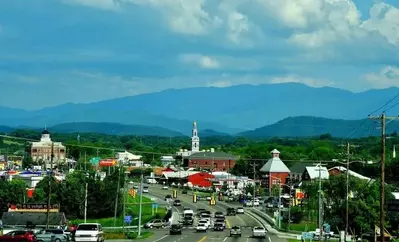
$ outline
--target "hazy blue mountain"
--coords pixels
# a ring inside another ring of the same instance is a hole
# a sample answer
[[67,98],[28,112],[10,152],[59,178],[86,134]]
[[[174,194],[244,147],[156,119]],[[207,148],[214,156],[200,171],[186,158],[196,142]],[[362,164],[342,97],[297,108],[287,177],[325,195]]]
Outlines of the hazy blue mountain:
[[57,132],[64,133],[98,133],[114,135],[127,135],[150,136],[164,136],[168,137],[185,136],[185,135],[179,132],[163,128],[137,125],[125,125],[114,123],[104,123],[82,122],[76,123],[65,123],[57,125],[52,126],[50,129]]
[[[281,137],[308,137],[317,136],[328,133],[334,137],[353,138],[381,135],[380,125],[376,121],[364,119],[362,120],[343,120],[322,118],[316,117],[303,116],[299,117],[290,117],[282,120],[274,124],[261,127],[251,131],[239,133],[238,136],[244,136],[250,138]],[[393,121],[387,125],[387,133],[392,133],[395,131],[399,131],[399,121]]]
[[230,136],[230,134],[226,133],[219,132],[211,129],[206,129],[204,130],[200,130],[199,133],[200,137],[206,137],[223,136]]
[[[160,92],[120,98],[87,104],[66,104],[34,111],[27,111],[1,108],[0,125],[12,126],[25,125],[36,127],[50,126],[62,123],[79,122],[97,122],[118,123],[128,125],[156,126],[178,131],[186,134],[190,134],[192,122],[197,121],[200,129],[210,129],[225,133],[236,133],[275,123],[288,117],[303,116],[313,116],[333,119],[356,120],[363,119],[371,112],[399,93],[399,88],[392,88],[355,93],[340,89],[327,87],[321,88],[315,88],[297,83],[282,83],[284,84],[246,85],[241,85],[223,88],[209,87],[204,87],[184,89],[171,89]],[[399,114],[399,104],[394,108],[390,109],[387,113],[393,115]],[[389,108],[397,100],[384,108]]]
[[4,126],[0,125],[0,133],[7,133],[13,131],[14,129],[10,127],[6,126]]

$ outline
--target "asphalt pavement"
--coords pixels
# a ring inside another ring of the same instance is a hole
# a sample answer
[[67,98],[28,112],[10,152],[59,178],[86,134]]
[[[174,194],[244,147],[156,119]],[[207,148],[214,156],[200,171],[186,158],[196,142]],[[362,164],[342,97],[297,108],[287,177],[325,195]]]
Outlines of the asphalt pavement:
[[[260,226],[260,223],[248,214],[240,214],[235,216],[226,216],[226,229],[221,232],[209,230],[205,233],[199,233],[195,231],[196,219],[193,226],[187,227],[183,229],[182,235],[169,235],[169,230],[162,230],[165,232],[158,231],[151,238],[153,242],[177,242],[181,241],[183,242],[187,241],[194,242],[206,242],[211,241],[216,242],[220,241],[227,242],[242,242],[240,241],[249,242],[260,241],[275,242],[286,241],[286,239],[282,239],[270,234],[266,239],[251,238],[252,233],[251,229],[255,226]],[[226,213],[226,207],[218,205],[219,200],[214,207],[210,205],[209,201],[197,201],[197,203],[193,203],[192,194],[181,194],[181,190],[178,190],[177,197],[181,202],[183,206],[173,207],[173,212],[181,214],[183,211],[184,207],[190,207],[195,213],[198,208],[203,208],[213,213],[219,211]],[[162,190],[160,186],[153,185],[149,189],[149,195],[158,199],[164,199],[165,195],[169,194],[172,195],[173,189],[169,188],[168,190]],[[243,233],[242,237],[229,237],[229,233],[232,226],[241,226]],[[234,207],[239,207],[236,205],[231,205]],[[146,241],[145,239],[140,241]]]

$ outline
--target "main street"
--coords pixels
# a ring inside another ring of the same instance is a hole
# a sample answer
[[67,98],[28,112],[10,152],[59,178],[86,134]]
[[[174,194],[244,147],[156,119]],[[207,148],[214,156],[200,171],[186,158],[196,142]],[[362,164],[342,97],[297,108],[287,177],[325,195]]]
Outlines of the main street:
[[[217,232],[210,229],[205,233],[198,233],[195,231],[196,221],[192,227],[186,228],[183,229],[182,235],[169,235],[169,230],[165,230],[163,235],[161,231],[157,232],[157,236],[153,238],[153,242],[176,242],[180,241],[203,242],[211,241],[216,242],[220,241],[227,242],[239,242],[243,241],[247,242],[258,241],[281,242],[287,240],[278,238],[276,235],[268,235],[268,237],[264,239],[256,238],[252,238],[252,227],[261,225],[260,223],[248,214],[241,214],[234,216],[226,216],[226,230],[221,232]],[[178,190],[176,199],[180,199],[182,206],[172,208],[176,215],[183,212],[184,207],[189,207],[195,211],[200,208],[205,209],[213,213],[219,211],[226,213],[226,206],[221,206],[219,201],[216,201],[216,206],[211,206],[208,201],[197,201],[197,203],[193,203],[193,197],[191,192],[188,194],[182,194],[180,190]],[[173,189],[166,190],[162,190],[160,186],[154,185],[149,187],[149,195],[159,200],[163,199],[167,195],[172,195]],[[242,229],[242,237],[229,237],[230,229],[233,226],[240,226]],[[233,207],[237,207],[237,205],[230,205]]]

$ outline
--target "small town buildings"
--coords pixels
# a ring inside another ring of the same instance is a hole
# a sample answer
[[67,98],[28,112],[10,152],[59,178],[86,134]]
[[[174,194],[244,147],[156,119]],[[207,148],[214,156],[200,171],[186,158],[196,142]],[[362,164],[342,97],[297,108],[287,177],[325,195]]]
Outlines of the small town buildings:
[[[345,167],[341,166],[335,166],[337,167],[333,167],[329,169],[328,170],[329,176],[333,176],[342,174],[346,174],[347,169]],[[349,170],[349,175],[360,179],[368,182],[370,181],[374,181],[374,180],[368,177],[362,175],[353,171]]]
[[127,151],[123,151],[125,152],[119,152],[116,154],[116,158],[119,164],[127,165],[135,167],[142,167],[144,166],[144,162],[142,160],[142,156],[140,155],[135,155]]
[[273,185],[277,185],[277,187],[279,183],[283,185],[287,184],[287,178],[289,178],[290,171],[289,169],[280,158],[280,152],[276,149],[275,149],[271,151],[272,157],[272,158],[268,160],[266,164],[260,169],[260,172],[263,173],[262,176],[264,182],[266,186],[266,188],[269,192],[270,193],[273,186]]
[[305,171],[307,166],[313,166],[313,163],[305,162],[296,162],[293,166],[289,168],[290,170],[290,174],[289,178],[291,183],[294,184],[296,184],[300,182]]
[[65,161],[66,155],[66,149],[64,145],[60,142],[52,142],[49,131],[46,129],[44,129],[41,134],[41,138],[39,142],[33,142],[30,148],[29,153],[33,161],[40,164],[42,163],[46,168],[50,168],[51,156],[54,155],[53,162],[54,166]]

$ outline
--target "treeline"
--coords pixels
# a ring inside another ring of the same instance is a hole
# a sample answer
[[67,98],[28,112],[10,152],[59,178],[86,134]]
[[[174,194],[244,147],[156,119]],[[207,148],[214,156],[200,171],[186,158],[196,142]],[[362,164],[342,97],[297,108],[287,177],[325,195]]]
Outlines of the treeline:
[[[327,134],[316,137],[306,138],[285,138],[251,139],[242,137],[222,136],[205,137],[201,139],[201,149],[215,148],[215,150],[230,153],[240,158],[233,172],[239,175],[253,176],[248,163],[256,159],[256,165],[260,167],[271,157],[270,151],[276,148],[281,152],[281,158],[289,168],[296,162],[319,161],[345,160],[347,156],[345,145],[347,141],[360,147],[351,149],[350,160],[358,160],[379,162],[381,155],[381,141],[379,137],[372,137],[344,140]],[[99,156],[103,158],[114,157],[115,152],[127,150],[133,153],[143,155],[144,162],[154,165],[160,165],[160,159],[162,155],[174,154],[180,149],[190,149],[191,142],[189,138],[183,137],[129,136],[119,136],[90,133],[79,134],[79,139],[77,134],[51,133],[52,140],[63,142],[67,146],[67,157],[77,160],[81,163],[87,161],[92,157]],[[392,150],[394,145],[399,143],[399,138],[396,133],[392,133],[386,143],[387,153],[387,183],[399,183],[399,179],[394,176],[399,167],[398,159],[392,157]],[[366,165],[357,163],[351,165],[351,169],[364,175],[374,178],[379,176],[378,165]],[[29,130],[16,130],[9,135],[30,140],[38,140],[41,132]],[[5,144],[8,139],[4,139],[0,144],[0,149],[6,147],[9,151],[16,148],[14,143]],[[29,143],[23,142],[18,148]],[[339,163],[334,164],[328,163],[332,165],[343,165]]]

